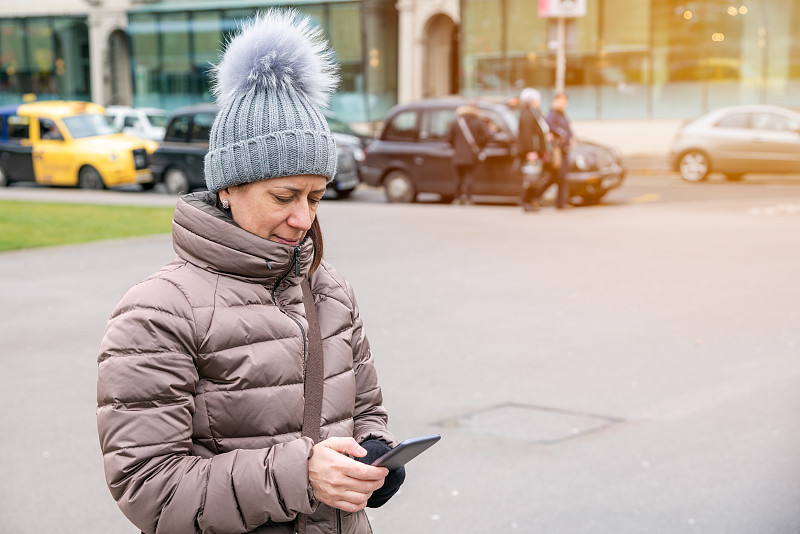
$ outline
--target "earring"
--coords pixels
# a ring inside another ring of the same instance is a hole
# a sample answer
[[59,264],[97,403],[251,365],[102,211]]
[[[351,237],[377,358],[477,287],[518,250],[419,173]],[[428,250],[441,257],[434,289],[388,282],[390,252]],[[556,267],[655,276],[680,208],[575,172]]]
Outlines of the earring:
[[227,210],[229,207],[229,203],[228,199],[222,199],[221,204],[223,209]]

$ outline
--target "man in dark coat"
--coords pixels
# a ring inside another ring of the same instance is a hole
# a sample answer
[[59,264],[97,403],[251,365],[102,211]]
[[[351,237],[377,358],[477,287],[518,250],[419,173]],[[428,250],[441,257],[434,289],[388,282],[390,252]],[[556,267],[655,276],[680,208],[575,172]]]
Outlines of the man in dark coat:
[[538,207],[538,198],[541,193],[539,183],[546,181],[555,172],[550,165],[550,155],[552,151],[549,126],[545,120],[540,108],[541,102],[541,94],[536,90],[529,87],[521,91],[519,99],[520,111],[518,133],[518,154],[520,170],[525,165],[539,160],[542,164],[540,179],[523,183],[522,207],[526,211],[536,211]]
[[490,135],[477,107],[473,105],[460,106],[456,111],[456,118],[451,125],[448,135],[448,140],[455,150],[453,161],[456,168],[458,180],[456,192],[460,204],[472,204],[472,190],[475,168],[482,159],[478,159],[483,149],[490,139]]
[[568,192],[567,173],[569,169],[568,154],[570,149],[574,143],[574,136],[571,130],[570,124],[565,112],[568,102],[568,98],[565,92],[560,92],[555,95],[551,109],[547,116],[547,122],[553,135],[553,143],[554,151],[560,151],[560,164],[557,170],[558,196],[556,202],[556,209],[562,209],[567,208]]

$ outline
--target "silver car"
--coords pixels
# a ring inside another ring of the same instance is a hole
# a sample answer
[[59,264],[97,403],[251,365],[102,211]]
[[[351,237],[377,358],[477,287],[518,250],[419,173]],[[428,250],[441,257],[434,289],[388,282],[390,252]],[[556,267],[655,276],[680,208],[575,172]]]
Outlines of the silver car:
[[770,105],[745,105],[717,109],[687,123],[679,131],[669,152],[672,164],[686,182],[698,182],[706,179],[710,172],[721,172],[730,180],[739,180],[747,173],[789,173],[800,172],[800,113],[789,109]]

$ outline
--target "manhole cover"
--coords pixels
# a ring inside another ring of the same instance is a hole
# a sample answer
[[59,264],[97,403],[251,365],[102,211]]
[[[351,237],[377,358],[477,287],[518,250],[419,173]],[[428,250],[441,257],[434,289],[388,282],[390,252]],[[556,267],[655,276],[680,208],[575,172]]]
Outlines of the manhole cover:
[[516,404],[505,404],[478,411],[439,423],[446,427],[455,427],[476,433],[548,444],[556,443],[604,428],[621,421],[615,418],[551,408]]

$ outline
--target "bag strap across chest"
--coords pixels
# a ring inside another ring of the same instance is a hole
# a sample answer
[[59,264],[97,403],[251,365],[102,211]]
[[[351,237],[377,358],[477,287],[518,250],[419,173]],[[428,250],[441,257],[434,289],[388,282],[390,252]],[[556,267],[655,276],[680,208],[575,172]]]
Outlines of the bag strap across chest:
[[[308,323],[307,340],[307,354],[305,363],[304,384],[304,406],[302,430],[302,435],[311,439],[316,445],[320,440],[320,429],[323,394],[324,366],[321,331],[312,292],[308,280],[304,280],[301,284],[305,314]],[[296,531],[300,534],[304,534],[306,529],[307,516],[301,513],[297,518]]]

